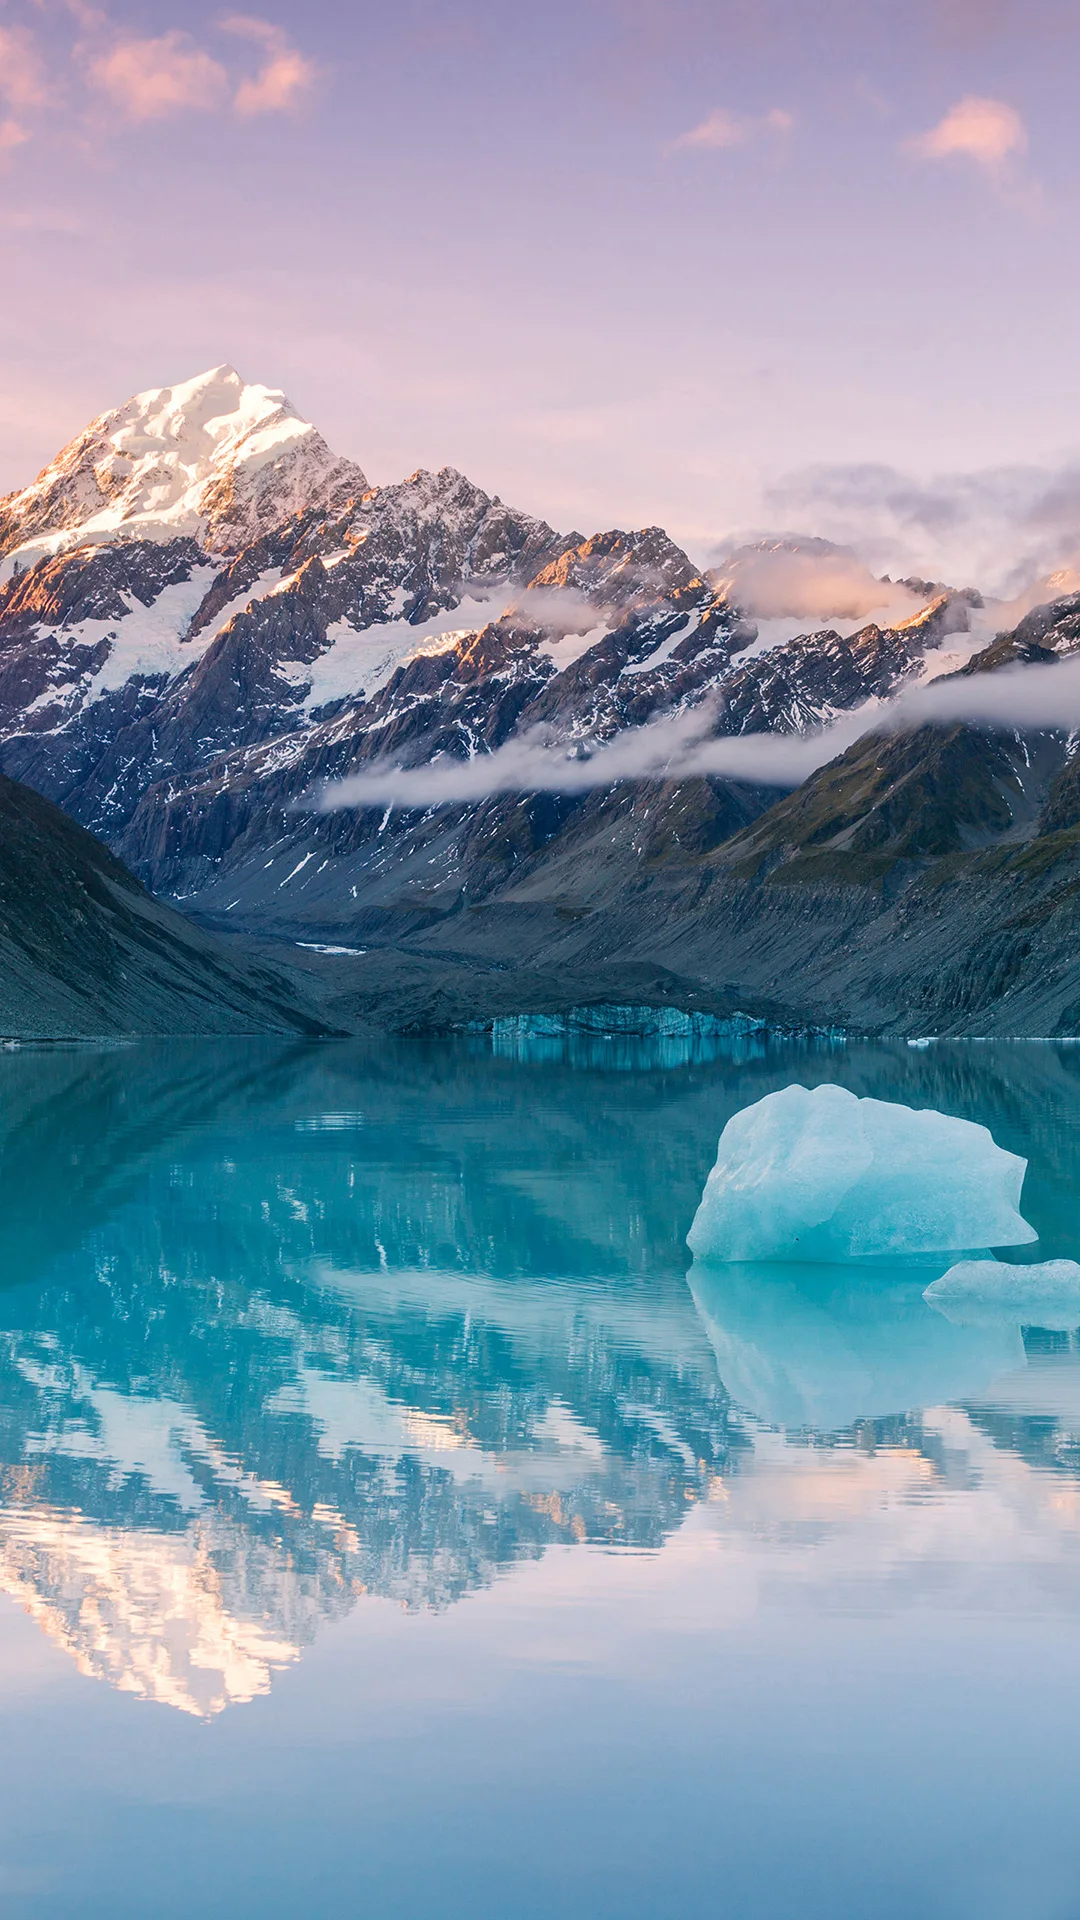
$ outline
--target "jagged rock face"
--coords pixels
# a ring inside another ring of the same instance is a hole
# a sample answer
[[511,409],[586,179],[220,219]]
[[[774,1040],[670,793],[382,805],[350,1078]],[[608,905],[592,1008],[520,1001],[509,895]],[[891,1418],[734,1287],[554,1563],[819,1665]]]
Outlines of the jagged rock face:
[[367,809],[325,816],[301,805],[320,784],[386,760],[405,767],[468,759],[535,732],[572,753],[706,701],[716,732],[798,731],[917,679],[947,637],[968,628],[970,596],[941,594],[916,619],[846,635],[828,629],[767,648],[724,586],[704,576],[660,528],[567,536],[485,494],[452,468],[369,489],[359,469],[336,459],[283,398],[222,368],[179,387],[144,395],[92,424],[33,485],[0,505],[0,541],[10,577],[0,591],[0,758],[6,771],[54,799],[116,849],[149,884],[245,922],[294,929],[346,925],[397,898],[407,915],[482,897],[524,857],[581,830],[612,804],[633,844],[663,858],[665,817],[712,844],[721,819],[738,830],[770,796],[718,782],[657,813],[655,788],[627,788],[633,824],[620,800],[496,800],[432,816]]
[[616,530],[567,546],[557,559],[539,573],[533,583],[536,588],[575,589],[595,603],[621,608],[639,602],[644,591],[652,588],[657,598],[702,588],[703,583],[687,557],[659,527],[650,527],[633,536]]
[[1002,667],[1017,664],[1037,664],[1068,656],[1080,649],[1080,593],[1070,593],[1052,602],[1035,607],[1018,624],[1014,630],[999,634],[991,646],[983,650],[964,670],[968,672],[994,671]]

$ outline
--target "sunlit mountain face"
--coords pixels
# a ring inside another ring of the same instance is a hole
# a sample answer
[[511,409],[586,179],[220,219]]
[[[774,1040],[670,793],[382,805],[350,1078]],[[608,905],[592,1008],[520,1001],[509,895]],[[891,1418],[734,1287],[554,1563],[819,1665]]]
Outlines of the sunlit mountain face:
[[921,1299],[929,1273],[884,1272],[844,1287],[788,1270],[690,1267],[683,1240],[726,1117],[778,1083],[831,1079],[962,1114],[992,1113],[998,1138],[1023,1139],[1032,1158],[1028,1203],[1047,1245],[1067,1251],[1069,1182],[1076,1177],[1077,1059],[1068,1048],[1013,1049],[1006,1081],[997,1053],[789,1045],[665,1067],[500,1057],[487,1038],[448,1046],[161,1044],[1,1055],[6,1286],[0,1300],[0,1584],[88,1676],[200,1717],[264,1694],[321,1629],[378,1595],[413,1609],[445,1609],[556,1548],[659,1556],[688,1528],[777,1578],[831,1576],[913,1583],[922,1564],[958,1561],[946,1545],[950,1513],[992,1550],[1006,1508],[1029,1561],[1071,1562],[1077,1547],[1080,1381],[1074,1340],[1013,1325],[954,1325]]

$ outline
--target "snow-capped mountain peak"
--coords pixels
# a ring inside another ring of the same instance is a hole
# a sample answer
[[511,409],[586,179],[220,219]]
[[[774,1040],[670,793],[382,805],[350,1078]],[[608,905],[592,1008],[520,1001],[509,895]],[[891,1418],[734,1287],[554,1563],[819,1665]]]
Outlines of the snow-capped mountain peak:
[[364,491],[368,483],[359,467],[334,455],[318,432],[296,412],[282,391],[247,382],[227,363],[177,385],[145,391],[91,422],[30,485],[0,501],[0,554],[5,556],[3,574],[74,546],[137,538],[156,541],[192,536],[210,551],[232,552],[303,507],[331,510]]

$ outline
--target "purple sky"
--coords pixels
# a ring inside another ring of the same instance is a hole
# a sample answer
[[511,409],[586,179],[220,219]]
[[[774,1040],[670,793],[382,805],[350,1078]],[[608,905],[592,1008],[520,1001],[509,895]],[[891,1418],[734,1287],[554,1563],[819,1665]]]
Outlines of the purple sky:
[[[180,379],[220,360],[278,386],[376,481],[446,463],[565,528],[661,521],[700,554],[734,528],[787,524],[839,533],[870,515],[884,553],[909,483],[1027,463],[1064,472],[1066,509],[1080,525],[1077,310],[1080,303],[1080,8],[1066,0],[581,0],[313,1],[242,17],[200,3],[116,0],[107,14],[75,0],[0,0],[0,206],[5,286],[0,308],[0,489],[25,481],[89,416],[140,388]],[[959,484],[964,500],[992,495],[999,518],[1041,511],[1039,478],[1001,474]],[[927,540],[949,543],[953,481],[928,493]],[[900,476],[850,476],[865,461],[899,469]],[[811,465],[835,469],[809,484],[784,478]]]

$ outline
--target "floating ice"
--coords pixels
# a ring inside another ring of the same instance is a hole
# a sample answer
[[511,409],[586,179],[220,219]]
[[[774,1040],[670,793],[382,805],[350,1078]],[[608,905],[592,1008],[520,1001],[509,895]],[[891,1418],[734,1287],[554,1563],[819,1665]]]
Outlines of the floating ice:
[[711,1262],[789,1260],[825,1262],[855,1257],[896,1256],[1012,1245],[1038,1238],[1017,1210],[1027,1161],[998,1147],[986,1127],[939,1113],[856,1096],[829,1083],[811,1091],[797,1084],[770,1095],[732,1117],[726,1127],[687,1241],[697,1258]]
[[1027,1324],[1053,1331],[1072,1331],[1080,1326],[1080,1263],[1061,1258],[1050,1262],[1017,1265],[988,1260],[959,1262],[924,1290],[924,1299],[959,1325]]

